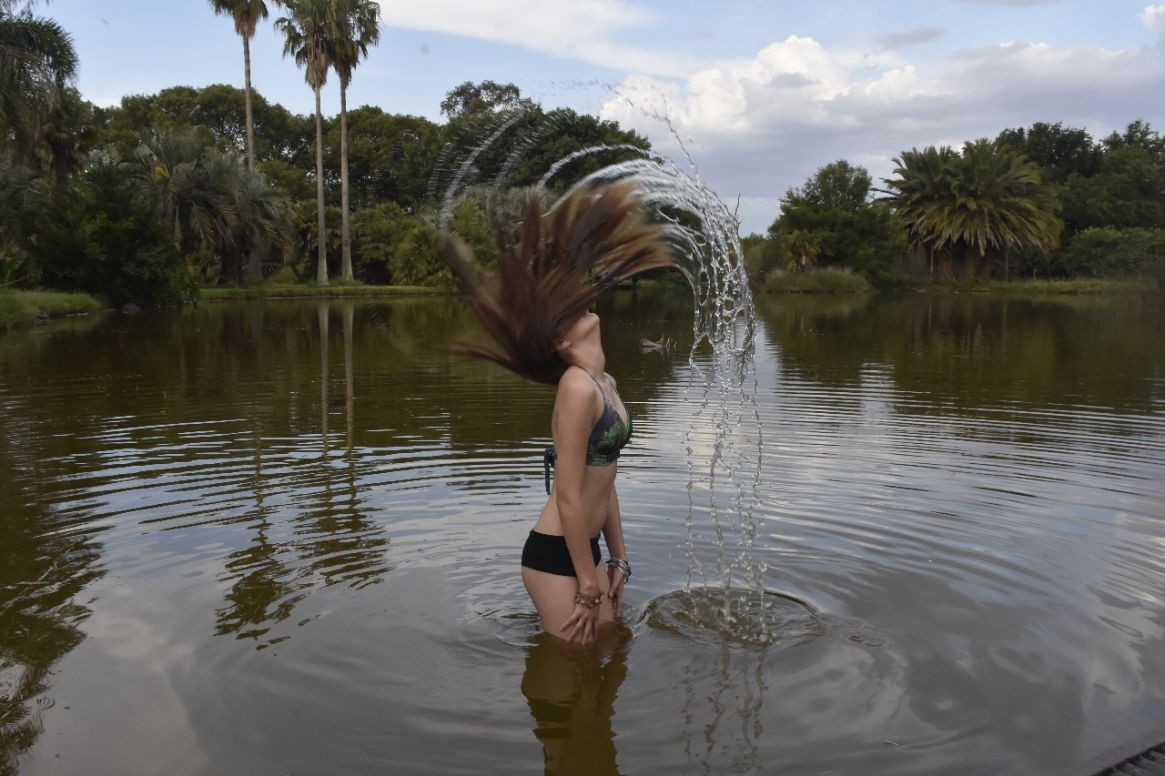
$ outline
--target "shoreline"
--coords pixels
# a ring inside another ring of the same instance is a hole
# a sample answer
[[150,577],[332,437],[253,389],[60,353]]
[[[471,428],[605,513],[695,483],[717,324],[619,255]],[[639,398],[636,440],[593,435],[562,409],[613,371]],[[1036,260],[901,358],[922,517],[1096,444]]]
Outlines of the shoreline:
[[954,283],[947,285],[924,283],[916,285],[908,284],[884,287],[843,287],[833,288],[810,283],[802,285],[791,285],[786,288],[753,287],[754,294],[777,295],[821,295],[842,296],[886,292],[913,292],[922,294],[951,295],[970,294],[988,296],[1022,296],[1037,297],[1149,295],[1159,292],[1156,284],[1150,280],[1112,280],[1079,279],[1049,280],[990,281],[986,283]]
[[354,297],[448,296],[455,293],[447,289],[421,286],[389,286],[346,284],[319,286],[313,284],[297,285],[261,285],[237,287],[212,287],[200,289],[199,302],[213,302],[243,300],[282,299],[300,299]]
[[0,332],[26,328],[50,320],[88,315],[111,309],[103,302],[91,295],[80,292],[34,291],[7,289],[0,289]]

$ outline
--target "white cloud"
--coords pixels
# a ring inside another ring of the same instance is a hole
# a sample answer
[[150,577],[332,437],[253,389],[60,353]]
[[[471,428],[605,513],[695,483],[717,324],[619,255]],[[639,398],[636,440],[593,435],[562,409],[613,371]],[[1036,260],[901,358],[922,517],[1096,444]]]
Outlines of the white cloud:
[[687,57],[655,52],[618,43],[612,38],[620,33],[640,28],[653,21],[653,14],[622,0],[428,0],[424,2],[381,2],[382,19],[387,26],[459,35],[517,45],[536,51],[617,69],[661,75],[680,75],[690,72],[694,62]]
[[[660,149],[669,152],[670,139],[644,105],[667,117],[699,161],[704,178],[729,202],[739,193],[759,206],[805,180],[816,168],[842,157],[866,166],[876,178],[890,174],[892,157],[911,147],[942,143],[955,144],[1037,121],[1060,121],[1104,135],[1142,116],[1156,126],[1165,121],[1165,112],[1149,98],[1165,80],[1165,51],[1160,47],[1113,50],[1093,45],[1067,47],[1017,42],[957,51],[942,61],[913,63],[889,59],[872,70],[859,52],[830,50],[812,38],[794,36],[761,49],[751,60],[726,62],[699,70],[680,83],[642,76],[626,79],[601,109],[602,115],[646,133]],[[744,231],[762,230],[776,213],[746,215]],[[1164,4],[1146,11],[1147,23],[1165,22]]]
[[1147,6],[1142,13],[1141,19],[1146,26],[1164,36],[1165,36],[1165,3],[1160,3],[1162,4]]

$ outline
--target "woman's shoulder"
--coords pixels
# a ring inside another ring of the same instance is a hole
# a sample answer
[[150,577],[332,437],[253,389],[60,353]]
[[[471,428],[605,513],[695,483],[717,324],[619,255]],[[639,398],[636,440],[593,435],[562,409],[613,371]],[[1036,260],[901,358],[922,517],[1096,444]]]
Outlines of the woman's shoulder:
[[586,371],[580,367],[570,366],[564,371],[557,384],[557,391],[559,396],[565,395],[572,396],[592,393],[594,381]]

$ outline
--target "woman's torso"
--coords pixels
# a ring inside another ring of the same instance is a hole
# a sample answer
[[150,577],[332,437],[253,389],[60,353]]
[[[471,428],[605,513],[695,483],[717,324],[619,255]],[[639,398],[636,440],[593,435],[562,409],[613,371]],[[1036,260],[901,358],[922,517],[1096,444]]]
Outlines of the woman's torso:
[[[603,384],[596,383],[595,401],[592,419],[592,433],[588,443],[588,460],[596,463],[586,465],[581,484],[581,497],[588,536],[598,536],[606,520],[610,498],[618,468],[617,460],[618,450],[629,438],[631,423],[630,415],[617,392],[609,375],[604,375]],[[554,535],[564,534],[553,489],[533,529],[539,532]]]

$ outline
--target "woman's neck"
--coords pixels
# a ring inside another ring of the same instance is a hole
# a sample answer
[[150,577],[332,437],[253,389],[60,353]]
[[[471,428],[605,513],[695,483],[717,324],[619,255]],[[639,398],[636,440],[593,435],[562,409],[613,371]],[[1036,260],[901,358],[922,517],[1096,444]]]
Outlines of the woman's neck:
[[576,353],[576,357],[573,360],[573,364],[587,372],[588,374],[597,379],[605,374],[605,356],[600,350],[596,353]]

